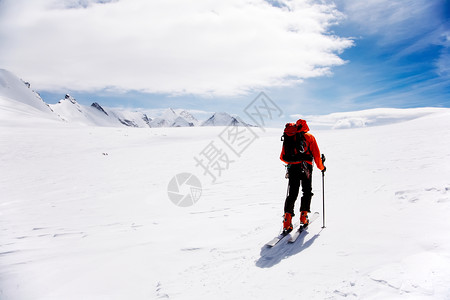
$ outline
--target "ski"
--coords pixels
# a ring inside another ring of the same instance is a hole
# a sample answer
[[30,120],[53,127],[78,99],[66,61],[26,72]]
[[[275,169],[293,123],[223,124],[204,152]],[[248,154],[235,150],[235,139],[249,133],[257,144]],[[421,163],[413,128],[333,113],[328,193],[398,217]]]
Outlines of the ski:
[[289,232],[282,234],[284,233],[281,233],[265,244],[265,245],[269,247],[273,247],[281,241],[281,240],[290,235],[290,233],[294,232],[299,226],[299,224],[295,224],[293,227],[293,230]]
[[309,224],[305,226],[305,225],[300,226],[290,237],[290,238],[288,241],[288,243],[294,243],[303,231],[307,229],[311,223],[319,217],[319,213],[317,212],[315,212],[311,217],[309,221]]

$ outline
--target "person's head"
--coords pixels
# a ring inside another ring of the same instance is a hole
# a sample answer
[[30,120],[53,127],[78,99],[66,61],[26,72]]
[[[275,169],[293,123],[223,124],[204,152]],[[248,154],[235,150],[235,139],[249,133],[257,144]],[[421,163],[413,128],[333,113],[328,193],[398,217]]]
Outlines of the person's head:
[[309,128],[305,120],[301,119],[298,119],[296,123],[298,130],[304,132],[308,132],[309,130]]

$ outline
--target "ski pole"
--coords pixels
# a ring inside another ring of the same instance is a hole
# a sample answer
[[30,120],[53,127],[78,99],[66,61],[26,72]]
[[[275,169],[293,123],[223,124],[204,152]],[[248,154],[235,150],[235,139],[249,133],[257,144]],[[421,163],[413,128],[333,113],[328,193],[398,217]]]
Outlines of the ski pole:
[[[289,168],[287,164],[286,167],[286,171],[285,178],[288,179],[289,179],[289,172],[288,174]],[[288,182],[286,196],[287,199],[289,192],[289,180]]]
[[[323,170],[322,173],[322,184],[323,200],[323,224],[322,228],[325,228],[325,199],[324,182],[324,176],[325,172]],[[324,154],[322,154],[321,159],[322,159],[322,163],[324,163],[326,159]]]

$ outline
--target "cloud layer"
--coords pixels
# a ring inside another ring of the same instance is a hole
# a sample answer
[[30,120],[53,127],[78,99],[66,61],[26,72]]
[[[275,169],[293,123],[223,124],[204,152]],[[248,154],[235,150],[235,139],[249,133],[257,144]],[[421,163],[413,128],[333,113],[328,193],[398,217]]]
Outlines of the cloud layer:
[[368,127],[385,125],[407,121],[444,112],[449,109],[443,108],[422,107],[424,108],[397,109],[393,108],[381,108],[350,112],[338,113],[334,113],[326,115],[291,115],[290,117],[294,120],[301,118],[307,121],[311,129],[342,129]]
[[108,88],[123,90],[136,90],[154,93],[212,95],[231,95],[242,94],[252,89],[267,87],[288,86],[300,82],[304,79],[330,74],[330,68],[345,63],[338,55],[354,44],[351,40],[330,34],[330,27],[342,17],[333,5],[321,4],[305,0],[296,0],[272,2],[260,0],[230,0],[224,1],[202,0],[193,1],[175,0],[120,0],[116,1],[70,0],[63,1],[49,0],[2,0],[0,7],[0,65],[31,81],[40,90],[61,90],[68,89],[92,91]]

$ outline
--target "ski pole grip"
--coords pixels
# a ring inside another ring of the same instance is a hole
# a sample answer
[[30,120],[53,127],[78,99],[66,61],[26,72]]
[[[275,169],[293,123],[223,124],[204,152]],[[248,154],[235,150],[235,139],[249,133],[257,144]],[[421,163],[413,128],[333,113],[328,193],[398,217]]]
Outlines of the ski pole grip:
[[322,163],[324,163],[326,159],[325,155],[323,153],[321,156]]

